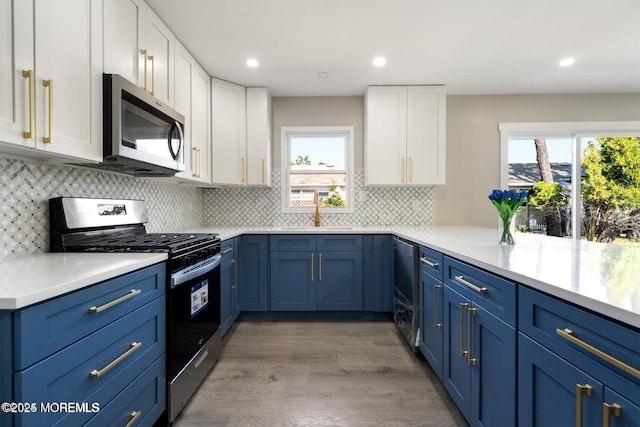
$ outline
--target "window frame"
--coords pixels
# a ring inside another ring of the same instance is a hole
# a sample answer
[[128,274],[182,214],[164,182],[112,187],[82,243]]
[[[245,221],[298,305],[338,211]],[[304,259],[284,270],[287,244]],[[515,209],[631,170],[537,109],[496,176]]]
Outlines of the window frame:
[[[557,122],[499,123],[500,143],[500,188],[508,189],[509,168],[508,147],[510,139],[561,138],[572,139],[572,148],[573,152],[571,173],[573,177],[581,175],[581,166],[582,156],[581,147],[583,138],[627,136],[640,136],[640,121],[599,121],[597,122]],[[572,184],[571,198],[572,202],[571,211],[571,234],[573,240],[581,240],[582,207],[581,202],[581,184],[579,179]]]
[[346,142],[345,155],[346,192],[348,196],[344,207],[320,207],[319,212],[324,213],[339,214],[346,213],[355,214],[355,140],[354,136],[355,130],[355,126],[282,126],[281,132],[281,213],[315,213],[315,207],[291,207],[289,202],[291,189],[290,144],[291,137],[295,137],[308,136],[313,137],[334,136],[344,137]]

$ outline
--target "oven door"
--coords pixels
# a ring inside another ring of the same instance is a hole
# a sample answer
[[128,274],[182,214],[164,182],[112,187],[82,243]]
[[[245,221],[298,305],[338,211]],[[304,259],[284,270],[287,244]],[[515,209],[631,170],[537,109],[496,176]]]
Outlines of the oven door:
[[196,355],[218,329],[220,324],[220,267],[222,256],[219,254],[172,274],[168,302],[167,324],[168,330],[168,348],[169,380],[174,379],[180,372]]

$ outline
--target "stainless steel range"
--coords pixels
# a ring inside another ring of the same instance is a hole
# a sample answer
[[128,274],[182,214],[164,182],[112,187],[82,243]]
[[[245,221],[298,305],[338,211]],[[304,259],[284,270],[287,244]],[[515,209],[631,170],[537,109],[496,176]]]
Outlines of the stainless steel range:
[[147,233],[144,225],[149,220],[143,200],[92,199],[88,198],[57,198],[49,200],[51,252],[164,252],[168,253],[167,270],[167,356],[168,400],[167,417],[169,423],[173,422],[217,360],[221,349],[220,318],[220,240],[217,234],[161,233]]

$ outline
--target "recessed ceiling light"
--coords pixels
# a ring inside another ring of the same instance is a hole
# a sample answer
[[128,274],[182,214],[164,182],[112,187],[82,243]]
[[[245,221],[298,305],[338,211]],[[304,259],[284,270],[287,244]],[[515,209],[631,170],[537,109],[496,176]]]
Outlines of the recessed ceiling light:
[[384,57],[380,56],[377,57],[373,59],[373,65],[377,67],[381,67],[385,65],[386,64],[386,60]]
[[330,77],[330,73],[326,72],[321,72],[317,73],[317,75],[318,78],[324,78],[322,79]]
[[568,57],[563,59],[559,62],[559,66],[563,67],[567,67],[573,65],[575,62],[575,58],[571,57]]
[[256,68],[259,66],[259,62],[255,59],[249,59],[246,61],[246,65],[251,68]]

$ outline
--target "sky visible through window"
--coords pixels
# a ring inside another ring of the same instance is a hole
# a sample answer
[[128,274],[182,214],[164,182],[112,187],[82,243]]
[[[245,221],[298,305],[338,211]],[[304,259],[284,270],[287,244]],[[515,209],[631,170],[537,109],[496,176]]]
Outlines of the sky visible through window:
[[290,150],[291,154],[290,162],[294,162],[298,156],[308,156],[313,166],[318,165],[319,161],[331,166],[332,165],[337,169],[345,169],[345,148],[346,146],[345,137],[341,136],[335,137],[292,137]]
[[[508,155],[509,163],[536,163],[536,153],[533,139],[526,140],[514,139],[509,140]],[[555,163],[572,163],[572,140],[569,138],[546,138],[547,148],[550,162]],[[588,142],[592,138],[582,138],[582,151],[586,147]]]

